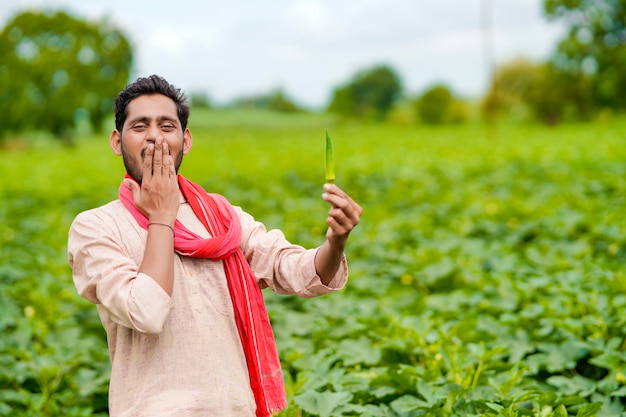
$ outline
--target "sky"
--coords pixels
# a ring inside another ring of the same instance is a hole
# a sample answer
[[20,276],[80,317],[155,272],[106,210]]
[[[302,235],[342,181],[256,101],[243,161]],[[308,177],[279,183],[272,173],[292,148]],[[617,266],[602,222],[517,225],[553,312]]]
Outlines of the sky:
[[416,96],[436,83],[444,83],[459,97],[480,97],[486,90],[494,66],[521,57],[536,61],[547,60],[565,33],[564,27],[557,22],[550,22],[542,13],[542,0],[220,0],[152,0],[148,2],[132,0],[5,0],[0,3],[0,25],[4,26],[15,13],[27,9],[63,9],[80,18],[91,20],[107,19],[125,33],[133,45],[135,53],[133,77],[159,74],[189,94],[196,92],[206,93],[215,104],[225,104],[240,97],[264,94],[280,89],[300,105],[311,108],[323,108],[329,103],[334,89],[349,82],[357,72],[382,64],[391,66],[400,77],[407,95]]

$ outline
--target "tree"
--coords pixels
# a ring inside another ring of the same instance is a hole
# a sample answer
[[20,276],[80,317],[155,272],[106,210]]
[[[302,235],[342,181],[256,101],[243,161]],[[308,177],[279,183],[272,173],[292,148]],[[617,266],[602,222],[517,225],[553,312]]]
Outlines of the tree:
[[452,93],[448,87],[441,84],[437,84],[427,89],[414,103],[415,110],[420,121],[425,124],[435,125],[449,123],[459,123],[467,120],[467,115],[463,106],[459,101],[455,99]]
[[265,94],[242,97],[234,101],[234,107],[261,108],[287,113],[300,112],[304,110],[299,106],[280,88],[278,88],[272,92]]
[[504,64],[495,71],[491,84],[483,102],[482,112],[488,120],[494,120],[497,118],[503,117],[517,121],[527,119],[532,112],[527,101],[527,93],[530,88],[534,88],[540,76],[540,65],[533,63],[522,58],[518,58]]
[[583,74],[564,71],[556,66],[551,62],[539,65],[537,77],[534,83],[530,85],[524,96],[524,100],[529,106],[535,119],[545,123],[553,125],[563,121],[582,121],[591,118],[593,106],[588,77]]
[[556,67],[576,76],[585,75],[589,76],[594,103],[598,106],[619,109],[626,109],[626,0],[544,0],[544,9],[547,16],[553,19],[565,21],[569,28],[568,34],[560,43],[553,62]]
[[383,64],[369,69],[358,72],[350,82],[335,89],[333,93],[333,97],[327,111],[339,114],[343,116],[365,119],[384,120],[402,91],[400,78],[392,68]]
[[61,138],[69,139],[71,131],[81,114],[87,114],[93,126],[100,128],[106,115],[111,114],[113,99],[128,81],[132,60],[132,49],[125,35],[106,21],[95,23],[83,21],[61,11],[47,12],[25,11],[13,17],[0,33],[0,111],[4,120],[0,125],[0,138],[10,131],[16,132],[28,129],[46,130]]
[[291,99],[284,93],[282,89],[279,89],[269,96],[268,108],[277,111],[287,113],[295,113],[303,110]]
[[549,124],[554,124],[564,121],[585,120],[591,115],[591,98],[588,78],[583,75],[562,70],[554,66],[552,62],[542,63],[535,63],[519,58],[504,64],[497,69],[483,104],[483,111],[487,118],[502,117],[506,119],[515,121],[536,120]]
[[210,96],[206,92],[202,91],[195,91],[190,94],[190,103],[192,108],[203,108],[207,109],[212,107]]

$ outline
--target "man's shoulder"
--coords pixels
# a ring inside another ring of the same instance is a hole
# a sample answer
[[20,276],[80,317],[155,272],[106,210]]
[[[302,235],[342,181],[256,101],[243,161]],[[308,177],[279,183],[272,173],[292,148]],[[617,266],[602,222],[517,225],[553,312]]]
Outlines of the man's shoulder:
[[107,222],[107,220],[116,219],[123,215],[124,211],[126,210],[120,200],[114,200],[110,202],[98,207],[93,208],[80,212],[74,219],[73,223],[79,223],[99,221]]

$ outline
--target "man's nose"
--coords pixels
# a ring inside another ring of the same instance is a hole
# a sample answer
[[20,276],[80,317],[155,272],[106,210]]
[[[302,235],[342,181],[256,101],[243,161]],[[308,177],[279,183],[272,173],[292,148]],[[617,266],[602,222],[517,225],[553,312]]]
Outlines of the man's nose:
[[158,126],[154,125],[150,125],[146,131],[146,140],[152,143],[153,143],[157,140],[156,139],[160,137],[163,138],[162,133]]

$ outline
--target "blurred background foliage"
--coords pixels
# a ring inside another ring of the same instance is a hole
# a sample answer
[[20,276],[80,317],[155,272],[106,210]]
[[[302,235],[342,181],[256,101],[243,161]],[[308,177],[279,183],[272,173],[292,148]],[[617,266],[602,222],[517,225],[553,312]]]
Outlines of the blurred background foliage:
[[[373,122],[414,123],[433,125],[473,121],[538,122],[552,124],[581,121],[622,113],[626,105],[626,0],[545,0],[543,4],[546,18],[565,23],[569,30],[547,62],[532,62],[521,57],[501,65],[493,71],[490,87],[483,97],[473,98],[459,97],[445,83],[437,82],[419,93],[406,91],[396,70],[385,63],[362,69],[332,91],[326,111],[346,120]],[[0,108],[4,120],[0,127],[0,141],[23,131],[44,131],[69,142],[80,125],[100,130],[104,118],[110,113],[113,99],[129,80],[133,62],[133,49],[126,35],[110,21],[84,21],[63,11],[47,12],[26,10],[18,14],[6,24],[0,35]],[[260,108],[289,113],[308,111],[290,98],[288,92],[278,89],[264,94],[240,98],[227,105],[233,107]],[[192,91],[190,95],[194,107],[212,107],[208,92]]]
[[623,110],[626,106],[626,97],[624,93],[626,86],[626,12],[626,0],[544,0],[544,10],[549,18],[564,21],[570,29],[567,36],[562,40],[552,61],[553,66],[562,72],[587,83],[586,89],[592,102],[596,107]]
[[[538,122],[552,125],[565,122],[588,121],[622,113],[626,105],[626,0],[543,0],[545,18],[564,23],[569,29],[547,62],[533,62],[520,57],[494,68],[489,88],[482,97],[460,97],[444,83],[437,82],[420,92],[405,91],[401,77],[392,66],[382,63],[362,69],[333,89],[325,111],[338,116],[343,120],[432,125],[471,122]],[[69,142],[80,126],[99,129],[105,117],[110,113],[114,96],[129,80],[132,69],[134,51],[126,35],[110,21],[86,21],[62,11],[48,12],[25,10],[9,20],[0,34],[0,110],[4,116],[0,129],[0,142],[25,131],[44,131]],[[288,113],[311,111],[293,101],[287,92],[280,88],[268,93],[236,99],[225,107],[263,108]],[[193,91],[189,94],[194,107],[212,107],[210,95],[203,91]]]
[[110,22],[105,20],[98,22],[83,21],[62,11],[52,12],[26,11],[17,15],[7,23],[0,34],[0,112],[3,116],[3,121],[0,125],[0,136],[5,136],[9,132],[20,132],[26,130],[44,130],[63,140],[70,141],[75,128],[82,123],[86,122],[99,129],[105,117],[111,113],[113,99],[129,79],[133,52],[127,37]]

